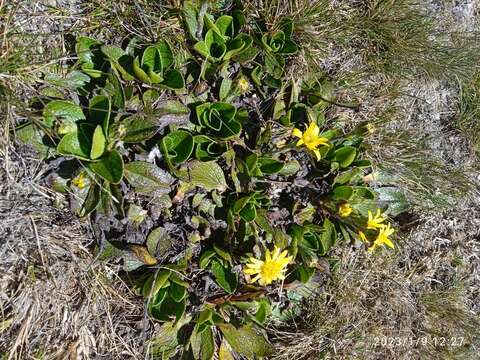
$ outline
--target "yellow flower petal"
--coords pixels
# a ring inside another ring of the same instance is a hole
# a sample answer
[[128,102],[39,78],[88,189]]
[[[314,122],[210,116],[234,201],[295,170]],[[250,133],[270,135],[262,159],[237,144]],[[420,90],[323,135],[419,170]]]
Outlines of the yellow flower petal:
[[313,150],[313,151],[318,162],[319,161],[321,160],[321,155],[319,150],[317,149]]
[[358,233],[359,237],[363,242],[368,243],[368,240],[366,236],[363,231],[359,231]]
[[297,138],[302,138],[303,134],[304,133],[300,130],[296,128],[294,128],[292,132],[292,136],[299,137]]
[[319,133],[320,130],[318,126],[313,122],[312,121],[306,131],[310,136],[317,137]]
[[393,249],[394,249],[394,245],[392,241],[391,240],[387,238],[388,239],[384,239],[384,243],[389,247]]

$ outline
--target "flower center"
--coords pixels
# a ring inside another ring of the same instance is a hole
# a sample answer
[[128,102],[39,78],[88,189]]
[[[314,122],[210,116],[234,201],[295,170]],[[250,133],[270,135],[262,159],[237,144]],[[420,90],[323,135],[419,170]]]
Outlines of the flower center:
[[306,144],[310,143],[314,140],[314,136],[310,135],[312,134],[307,133],[305,134],[304,135],[304,141]]
[[280,263],[274,262],[266,262],[262,267],[262,277],[265,278],[273,280],[279,276],[282,269],[282,267]]

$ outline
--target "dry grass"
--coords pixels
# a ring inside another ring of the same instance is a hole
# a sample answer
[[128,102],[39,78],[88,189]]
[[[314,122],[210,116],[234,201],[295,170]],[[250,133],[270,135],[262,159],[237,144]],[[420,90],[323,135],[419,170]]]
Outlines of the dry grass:
[[326,359],[474,359],[480,348],[478,293],[478,282],[480,278],[480,267],[478,235],[479,213],[472,214],[470,202],[454,215],[432,216],[418,219],[414,228],[406,233],[405,241],[396,254],[381,253],[377,256],[369,257],[362,252],[343,251],[340,255],[343,267],[332,280],[325,293],[311,305],[305,329],[279,337],[285,344],[279,351],[278,359],[314,359],[321,355]]
[[50,205],[55,202],[55,195],[40,184],[44,170],[42,164],[23,151],[21,157],[14,148],[10,148],[9,165],[2,159],[0,199],[0,228],[3,235],[0,250],[0,294],[0,353],[7,359],[24,359],[33,357],[40,359],[84,359],[104,357],[120,359],[142,358],[143,349],[142,330],[147,334],[149,329],[143,329],[143,303],[133,295],[119,278],[117,266],[105,266],[95,262],[92,256],[92,240],[85,223],[81,223],[66,209],[56,209]]

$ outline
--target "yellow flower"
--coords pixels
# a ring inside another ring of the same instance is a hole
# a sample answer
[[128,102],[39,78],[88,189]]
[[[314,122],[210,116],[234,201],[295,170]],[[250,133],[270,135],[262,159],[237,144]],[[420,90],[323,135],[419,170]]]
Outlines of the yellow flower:
[[370,123],[369,122],[366,126],[366,128],[369,134],[372,134],[376,132],[376,126],[374,124]]
[[329,146],[327,138],[318,136],[320,130],[318,126],[312,121],[304,133],[299,128],[293,128],[292,135],[301,139],[296,143],[296,146],[304,145],[311,151],[316,155],[317,161],[321,159],[320,151],[318,149],[319,146]]
[[363,231],[359,231],[358,234],[359,237],[363,242],[368,243],[368,240],[366,236]]
[[72,180],[72,184],[80,189],[86,188],[87,184],[86,178],[83,172],[73,179]]
[[243,76],[241,77],[240,77],[237,84],[238,84],[238,88],[239,88],[241,92],[246,92],[249,90],[250,86],[250,84],[248,80]]
[[351,204],[345,203],[344,203],[339,206],[338,214],[342,217],[347,217],[351,214],[353,210],[350,205]]
[[394,244],[393,243],[389,238],[389,236],[393,234],[395,229],[391,228],[391,224],[388,223],[387,225],[380,229],[380,230],[374,243],[367,251],[372,252],[375,248],[380,246],[384,244],[393,249],[394,248]]
[[382,215],[380,209],[378,209],[375,215],[375,217],[369,209],[368,214],[367,229],[373,229],[371,230],[380,229],[386,226],[385,224],[381,224],[386,220],[386,218],[383,213]]
[[272,253],[267,248],[265,255],[265,261],[264,261],[251,257],[246,265],[246,269],[243,270],[245,274],[252,275],[257,275],[250,280],[251,283],[258,281],[261,286],[270,284],[276,280],[283,280],[285,277],[285,272],[290,261],[292,261],[293,257],[288,257],[288,251],[284,249],[283,253],[276,245]]

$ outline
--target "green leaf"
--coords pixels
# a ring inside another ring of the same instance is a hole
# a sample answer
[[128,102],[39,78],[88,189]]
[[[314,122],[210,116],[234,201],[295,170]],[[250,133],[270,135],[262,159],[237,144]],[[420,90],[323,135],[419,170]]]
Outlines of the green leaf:
[[171,282],[170,286],[168,291],[170,296],[174,301],[179,302],[183,300],[188,295],[187,290],[185,287],[174,282]]
[[135,57],[134,61],[133,62],[133,71],[136,77],[140,80],[147,84],[151,84],[152,82],[149,76],[142,68],[139,61],[138,57]]
[[112,150],[111,152],[107,153],[101,158],[96,162],[92,162],[87,165],[89,169],[101,177],[105,180],[111,183],[119,183],[123,176],[123,170],[124,166],[123,161],[121,156],[117,150]]
[[341,185],[343,186],[338,186],[333,189],[331,193],[331,196],[333,200],[338,200],[336,201],[343,200],[348,200],[352,197],[353,193],[353,189],[351,186]]
[[90,122],[96,125],[102,125],[104,132],[104,134],[108,134],[109,122],[111,110],[111,104],[110,100],[108,96],[102,95],[97,95],[90,100],[89,105],[89,122]]
[[271,75],[275,78],[279,78],[283,75],[285,63],[284,58],[279,55],[267,52],[265,54],[265,70]]
[[334,161],[338,162],[341,168],[344,168],[349,166],[355,159],[357,152],[356,148],[355,148],[351,146],[345,146],[340,148],[335,152]]
[[353,180],[362,175],[362,170],[359,168],[352,168],[338,175],[335,179],[334,184],[344,184],[348,183]]
[[182,176],[180,176],[182,180],[190,183],[195,186],[201,187],[209,191],[214,190],[221,192],[225,191],[227,187],[226,180],[222,168],[214,161],[205,162],[197,161],[193,161],[187,164],[186,171],[182,171]]
[[[142,288],[142,295],[146,298],[154,298],[161,289],[166,287],[169,285],[168,280],[171,274],[171,270],[159,269],[155,273],[148,277],[144,284]],[[161,302],[158,298],[157,303]]]
[[142,57],[141,64],[143,70],[149,74],[151,81],[152,79],[152,73],[157,74],[160,76],[160,83],[163,79],[161,76],[163,73],[163,66],[160,54],[156,46],[148,46],[144,51]]
[[234,293],[237,287],[238,282],[238,278],[237,274],[232,272],[229,267],[225,267],[217,260],[213,260],[211,263],[211,269],[215,277],[217,284],[222,288],[229,294]]
[[48,103],[45,107],[43,111],[43,116],[46,127],[52,127],[56,119],[57,120],[69,123],[74,123],[79,120],[84,120],[85,116],[80,106],[77,105],[69,101],[61,100],[55,100]]
[[175,90],[179,90],[184,88],[185,86],[185,81],[182,74],[177,70],[175,69],[169,69],[164,72],[164,80],[159,84],[170,89]]
[[226,261],[232,266],[233,266],[233,263],[232,258],[229,252],[214,244],[213,247],[215,252],[222,258]]
[[62,77],[57,74],[45,74],[44,80],[50,84],[60,87],[74,90],[82,87],[90,81],[90,77],[84,73],[78,70],[74,70]]
[[193,151],[194,146],[193,137],[189,132],[182,130],[177,130],[168,134],[161,139],[161,148],[164,152],[164,156],[168,157],[173,163],[178,164],[184,162],[189,158]]
[[335,243],[336,241],[336,233],[334,225],[332,224],[330,220],[326,219],[325,218],[323,225],[323,230],[324,230],[320,238],[320,243],[321,247],[320,251],[320,255],[324,256]]
[[174,301],[171,297],[167,296],[159,306],[153,306],[150,308],[150,312],[153,318],[159,321],[168,321],[174,317],[178,321],[182,318],[185,312],[186,306],[186,300],[184,299],[179,302]]
[[260,328],[259,328],[253,324],[247,324],[239,328],[235,328],[232,324],[227,323],[225,324],[217,324],[217,326],[221,331],[231,347],[239,354],[246,357],[248,359],[254,359],[260,357],[265,357],[271,355],[273,352],[273,348],[270,343],[266,339]]
[[97,183],[92,183],[92,184],[89,188],[89,190],[85,199],[79,211],[79,215],[80,217],[84,217],[88,215],[92,212],[97,208],[100,201],[100,187]]
[[305,284],[308,283],[314,274],[316,269],[308,267],[305,265],[300,265],[302,266],[297,267],[295,271],[296,278],[300,281]]
[[256,313],[255,314],[255,318],[260,324],[264,323],[271,312],[271,306],[269,300],[264,298],[265,299],[260,299],[258,303],[258,309]]
[[157,227],[150,232],[147,238],[146,244],[148,249],[149,253],[158,258],[163,257],[171,247],[172,243],[169,233],[165,228],[161,227]]
[[101,126],[97,125],[94,132],[92,142],[92,146],[90,154],[90,158],[93,159],[97,159],[102,156],[105,150],[106,144],[106,140]]
[[240,134],[242,128],[240,123],[235,118],[237,111],[235,107],[228,103],[218,102],[216,103],[205,103],[196,107],[196,113],[199,124],[212,134],[226,140],[234,137]]
[[160,326],[155,335],[147,342],[148,356],[154,359],[170,359],[178,353],[179,343],[179,333],[180,329],[191,321],[191,316],[187,316],[174,323],[174,321],[166,322]]
[[394,187],[382,187],[375,189],[375,190],[378,195],[378,201],[382,204],[387,204],[388,207],[386,212],[392,216],[397,216],[402,213],[408,211],[410,207],[409,203],[404,193],[401,189]]
[[121,82],[116,73],[112,72],[107,75],[106,83],[104,89],[107,94],[112,98],[112,106],[122,110],[125,106],[125,93]]
[[125,164],[125,176],[128,182],[134,187],[136,192],[145,195],[156,197],[169,193],[171,190],[171,185],[174,180],[171,175],[154,164],[140,161],[136,161]]
[[212,259],[216,254],[217,253],[213,250],[205,250],[200,257],[199,262],[199,266],[202,270],[203,269],[207,268],[210,263]]
[[108,58],[113,68],[117,70],[121,75],[124,80],[129,81],[135,80],[132,75],[133,71],[132,66],[132,57],[119,47],[110,45],[103,45],[101,48],[102,53]]
[[157,122],[153,116],[137,114],[127,117],[119,123],[125,128],[125,133],[122,139],[125,143],[136,143],[144,141],[149,139],[155,135],[159,128]]
[[75,47],[75,51],[78,57],[82,70],[90,76],[94,78],[99,78],[102,74],[101,68],[101,64],[102,60],[98,53],[99,53],[98,49],[101,44],[100,42],[94,39],[85,36],[81,36],[77,38]]
[[208,326],[201,334],[201,360],[209,360],[213,359],[215,351],[215,345],[213,333],[212,329]]
[[284,165],[284,163],[280,161],[271,158],[265,157],[260,157],[258,160],[258,166],[261,172],[265,174],[273,174],[278,173],[283,169]]
[[250,202],[246,204],[239,213],[239,214],[242,218],[244,221],[249,222],[254,221],[257,215],[257,214],[255,205],[252,203]]
[[188,0],[183,3],[183,7],[182,12],[185,25],[191,38],[198,41],[197,34],[199,25],[198,20],[198,11],[193,1]]
[[91,144],[89,139],[81,132],[72,132],[63,136],[58,145],[57,146],[57,150],[60,154],[65,155],[70,155],[78,158],[82,160],[89,160]]
[[232,87],[232,80],[229,78],[224,78],[221,83],[219,93],[219,97],[220,101],[225,101],[225,100],[230,94]]
[[31,145],[38,153],[41,158],[46,158],[50,155],[51,151],[50,147],[44,143],[44,133],[34,124],[30,123],[20,128],[15,131],[16,139],[22,143],[27,145]]

